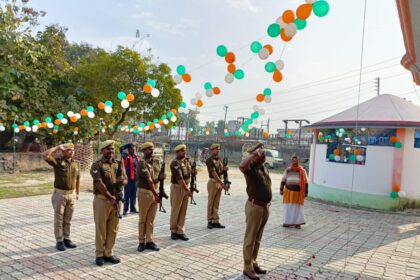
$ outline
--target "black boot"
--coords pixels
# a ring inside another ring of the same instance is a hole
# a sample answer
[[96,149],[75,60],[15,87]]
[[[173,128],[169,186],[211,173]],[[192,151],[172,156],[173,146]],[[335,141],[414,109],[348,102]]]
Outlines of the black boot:
[[225,228],[225,226],[224,226],[219,223],[212,223],[213,228]]
[[104,261],[107,262],[109,262],[113,264],[118,264],[120,261],[120,259],[114,256],[110,256],[108,257],[104,257]]
[[145,250],[145,244],[143,243],[139,243],[137,250],[137,251],[142,252]]
[[104,264],[104,260],[103,257],[96,257],[95,263],[97,264],[95,265],[102,266]]
[[174,240],[178,240],[179,239],[177,234],[173,232],[171,232],[171,239]]
[[213,227],[213,225],[211,221],[209,221],[207,225],[208,230],[209,229],[212,229]]
[[145,246],[145,250],[146,249],[154,251],[158,251],[161,249],[153,242],[147,242]]
[[71,240],[67,239],[64,239],[64,243],[65,247],[70,248],[75,248],[77,247],[76,244],[74,244]]
[[178,238],[184,241],[188,241],[190,239],[184,234],[177,234]]
[[65,251],[66,249],[63,241],[59,241],[61,242],[57,242],[56,245],[56,249],[60,251]]

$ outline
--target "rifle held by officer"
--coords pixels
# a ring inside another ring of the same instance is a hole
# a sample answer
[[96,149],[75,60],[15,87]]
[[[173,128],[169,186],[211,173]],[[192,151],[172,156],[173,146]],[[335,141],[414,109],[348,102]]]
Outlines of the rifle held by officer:
[[[117,186],[115,192],[116,204],[117,208],[116,215],[119,219],[122,219],[121,210],[121,204],[123,204],[125,202],[123,193],[123,189],[124,185],[122,184],[117,183]],[[116,175],[116,178],[118,178],[122,176],[122,162],[121,160],[118,164]]]
[[228,163],[228,159],[229,158],[225,157],[223,159],[223,168],[224,166],[223,175],[223,182],[225,186],[225,195],[230,195],[230,191],[231,181],[229,181],[228,175],[228,171],[226,167],[227,167]]
[[196,168],[196,160],[197,152],[195,152],[194,155],[194,160],[192,164],[191,165],[191,174],[190,189],[191,195],[190,204],[192,204],[196,205],[196,203],[193,197],[194,196],[194,192],[199,193],[199,190],[197,189],[196,176],[197,171]]
[[[163,178],[159,180],[159,202],[160,200],[159,211],[165,213],[167,212],[163,206],[163,198],[168,199],[168,196],[165,191],[164,186],[164,182],[165,178]],[[165,151],[163,154],[163,159],[160,172],[160,175],[165,173]]]

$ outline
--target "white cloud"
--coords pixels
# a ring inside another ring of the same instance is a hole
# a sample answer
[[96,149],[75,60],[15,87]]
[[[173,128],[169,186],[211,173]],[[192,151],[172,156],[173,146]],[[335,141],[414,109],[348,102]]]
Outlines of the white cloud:
[[158,21],[151,19],[147,21],[147,24],[155,29],[155,30],[159,32],[166,33],[174,35],[181,35],[185,34],[185,31],[197,30],[201,21],[193,19],[187,18],[181,18],[178,23],[174,24],[166,22],[160,21]]
[[227,0],[227,3],[233,7],[233,8],[240,9],[244,9],[248,10],[252,12],[257,12],[261,9],[257,8],[254,4],[252,4],[251,0]]

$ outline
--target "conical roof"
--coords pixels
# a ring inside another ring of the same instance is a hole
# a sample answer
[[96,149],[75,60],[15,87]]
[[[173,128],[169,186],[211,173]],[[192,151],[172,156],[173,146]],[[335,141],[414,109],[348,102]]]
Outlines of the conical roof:
[[335,127],[339,126],[344,127],[353,127],[357,125],[367,127],[420,127],[420,107],[402,98],[389,94],[384,94],[373,98],[353,107],[306,127],[316,128],[329,127]]

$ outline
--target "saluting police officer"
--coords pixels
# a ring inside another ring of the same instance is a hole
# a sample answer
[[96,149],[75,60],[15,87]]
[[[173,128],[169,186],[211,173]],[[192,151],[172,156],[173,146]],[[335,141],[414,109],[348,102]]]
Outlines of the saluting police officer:
[[207,185],[208,195],[207,219],[208,221],[207,226],[209,229],[216,228],[225,228],[225,226],[221,225],[219,221],[219,216],[218,212],[222,191],[222,189],[227,189],[221,178],[224,170],[227,170],[227,166],[224,168],[222,160],[219,156],[220,150],[220,144],[212,144],[210,147],[211,152],[211,156],[206,160],[207,169],[209,174],[209,180]]
[[268,171],[264,165],[265,159],[265,155],[262,144],[258,144],[248,152],[251,154],[241,162],[239,168],[244,173],[246,181],[248,198],[245,206],[246,228],[243,247],[244,265],[243,274],[251,279],[258,280],[259,278],[257,274],[265,274],[267,271],[260,268],[256,260],[257,258],[263,232],[269,216],[269,208],[272,197],[271,186],[271,180]]
[[171,210],[170,224],[171,238],[173,240],[181,239],[188,242],[189,238],[185,234],[185,221],[188,204],[188,198],[192,196],[192,194],[188,187],[191,177],[191,165],[189,161],[186,157],[186,145],[182,144],[175,147],[176,157],[170,164],[171,174],[171,188],[170,192]]
[[[74,153],[74,145],[71,143],[67,143],[49,149],[42,154],[45,161],[54,168],[54,189],[52,197],[52,203],[54,210],[54,232],[56,240],[56,249],[63,252],[66,248],[76,248],[76,246],[70,239],[70,229],[71,221],[74,210],[75,200],[77,200],[79,196],[80,186],[80,165],[78,161],[73,159]],[[52,155],[59,150],[61,150],[62,156],[54,156]]]
[[159,180],[165,178],[165,174],[160,174],[160,164],[159,159],[153,156],[154,150],[154,144],[146,141],[141,147],[143,154],[143,158],[140,159],[138,165],[138,194],[139,222],[139,244],[137,249],[140,253],[146,249],[157,251],[161,250],[153,241],[153,230],[157,209],[157,205],[159,202],[159,196],[157,191],[159,186]]
[[[117,215],[118,208],[116,198],[120,186],[127,184],[127,178],[123,162],[115,160],[115,153],[114,140],[108,140],[101,143],[99,148],[103,157],[92,164],[90,173],[93,179],[95,198],[94,196],[93,205],[95,225],[96,264],[101,267],[106,261],[114,264],[120,263],[120,259],[114,256],[114,249],[119,223],[119,219]],[[119,164],[121,168],[121,176],[117,177],[117,172]]]

